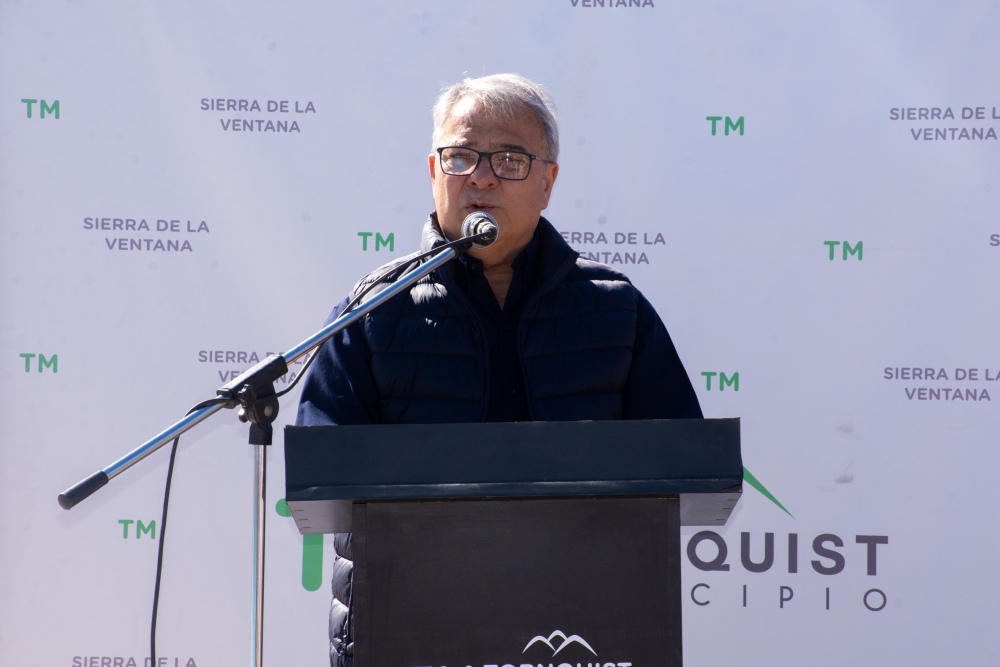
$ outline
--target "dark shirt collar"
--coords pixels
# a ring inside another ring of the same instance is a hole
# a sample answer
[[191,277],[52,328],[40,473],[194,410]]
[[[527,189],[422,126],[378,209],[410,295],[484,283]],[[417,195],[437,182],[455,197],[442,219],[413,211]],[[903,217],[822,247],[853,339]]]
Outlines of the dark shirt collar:
[[[524,266],[526,270],[529,289],[533,294],[535,289],[545,289],[552,284],[572,266],[580,254],[569,246],[560,234],[545,218],[541,215],[531,241],[519,255],[524,257],[524,264],[519,266],[515,260],[515,271]],[[427,251],[448,242],[440,230],[436,212],[432,212],[424,227],[421,243],[421,251]],[[443,276],[454,276],[457,268],[467,266],[464,262],[452,262],[442,267]]]
[[[537,225],[529,244],[515,257],[512,267],[515,276],[520,276],[523,285],[527,281],[533,281],[537,272],[537,259],[540,233]],[[460,257],[460,260],[467,270],[482,274],[483,270],[482,261],[464,252]]]

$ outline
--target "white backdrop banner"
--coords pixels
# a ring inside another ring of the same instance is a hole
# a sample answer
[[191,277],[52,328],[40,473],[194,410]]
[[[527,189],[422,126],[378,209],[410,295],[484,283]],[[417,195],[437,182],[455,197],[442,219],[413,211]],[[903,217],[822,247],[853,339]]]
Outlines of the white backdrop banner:
[[[545,84],[560,107],[561,171],[547,216],[579,252],[625,271],[656,306],[673,336],[708,417],[742,417],[747,491],[726,529],[684,529],[684,645],[687,664],[988,665],[1000,660],[997,552],[991,474],[1000,467],[997,285],[1000,281],[1000,48],[1000,5],[995,1],[692,2],[679,0],[482,0],[205,2],[3,0],[0,7],[0,417],[6,434],[0,446],[0,665],[123,667],[147,662],[149,617],[167,451],[157,452],[69,513],[56,506],[57,493],[136,447],[268,352],[283,352],[313,332],[361,274],[418,246],[420,226],[432,207],[427,169],[433,101],[441,88],[466,76],[513,71]],[[169,667],[228,667],[249,661],[253,457],[243,427],[226,411],[182,437],[171,502],[157,646]],[[273,448],[269,480],[265,664],[326,665],[331,541],[300,536],[284,507],[281,449]],[[294,419],[296,393],[284,401],[278,428]]]

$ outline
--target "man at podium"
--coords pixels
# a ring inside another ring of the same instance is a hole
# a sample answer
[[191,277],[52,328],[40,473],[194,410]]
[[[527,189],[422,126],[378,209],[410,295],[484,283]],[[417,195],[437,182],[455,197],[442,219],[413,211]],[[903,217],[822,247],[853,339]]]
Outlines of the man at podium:
[[[441,92],[433,110],[434,127],[428,165],[435,208],[423,225],[421,252],[461,238],[463,221],[471,214],[484,211],[495,219],[500,232],[493,245],[472,250],[427,276],[324,344],[317,353],[304,384],[298,414],[298,425],[702,418],[699,402],[665,327],[650,304],[619,270],[581,258],[541,214],[547,207],[558,173],[559,136],[552,99],[539,85],[513,73],[463,80]],[[350,621],[350,535],[338,535],[331,617],[331,664],[352,665]],[[330,316],[331,322],[360,290],[382,280],[383,267],[362,280]]]

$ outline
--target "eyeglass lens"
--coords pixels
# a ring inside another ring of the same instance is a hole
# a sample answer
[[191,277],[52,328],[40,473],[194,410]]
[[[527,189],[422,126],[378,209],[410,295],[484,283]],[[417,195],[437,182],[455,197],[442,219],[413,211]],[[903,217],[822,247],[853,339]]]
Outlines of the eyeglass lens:
[[[530,155],[515,151],[496,152],[489,156],[491,166],[495,175],[500,178],[512,180],[522,180],[528,176],[532,159]],[[446,174],[455,175],[469,175],[477,168],[481,155],[475,150],[451,147],[440,150],[442,169]]]

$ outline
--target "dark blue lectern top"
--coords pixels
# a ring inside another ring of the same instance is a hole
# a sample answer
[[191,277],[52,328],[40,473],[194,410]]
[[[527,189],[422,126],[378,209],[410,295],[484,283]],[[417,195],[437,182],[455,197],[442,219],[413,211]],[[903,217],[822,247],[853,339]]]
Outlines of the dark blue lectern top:
[[683,525],[723,525],[740,496],[743,478],[738,419],[707,420],[663,420],[394,425],[285,428],[286,499],[301,533],[349,532],[351,528],[351,501],[604,496],[651,496],[680,495]]

